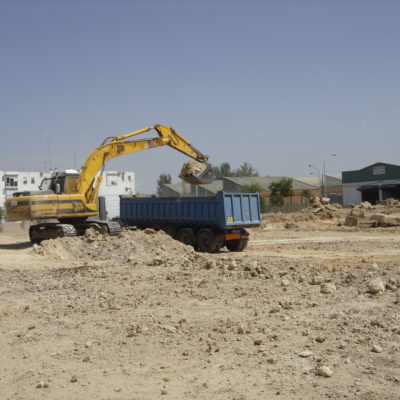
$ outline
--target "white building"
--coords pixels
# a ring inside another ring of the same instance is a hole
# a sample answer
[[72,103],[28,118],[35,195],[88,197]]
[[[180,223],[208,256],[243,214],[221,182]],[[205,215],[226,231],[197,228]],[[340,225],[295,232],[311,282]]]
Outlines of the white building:
[[[135,177],[134,172],[120,171],[104,171],[103,176],[103,180],[99,192],[99,196],[105,197],[107,213],[110,219],[119,216],[119,195],[135,194]],[[14,192],[32,191],[37,190],[42,180],[51,176],[51,172],[0,171],[0,207],[4,207],[4,203],[7,198],[12,197]]]
[[99,192],[99,196],[105,197],[107,216],[110,219],[117,217],[119,217],[119,210],[120,204],[119,195],[136,195],[135,186],[135,177],[134,172],[114,171],[105,171],[103,175],[103,180]]
[[51,172],[43,172],[9,171],[0,171],[0,207],[3,207],[5,200],[13,195],[14,192],[32,191],[37,190],[42,180],[51,176]]

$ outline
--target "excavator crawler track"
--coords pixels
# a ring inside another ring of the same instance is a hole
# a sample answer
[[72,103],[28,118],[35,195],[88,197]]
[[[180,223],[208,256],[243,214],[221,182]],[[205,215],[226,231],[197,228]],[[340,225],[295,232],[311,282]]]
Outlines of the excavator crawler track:
[[44,240],[53,239],[63,237],[70,237],[77,236],[77,231],[73,225],[69,224],[63,224],[41,223],[43,224],[32,225],[29,230],[30,242],[38,244]]
[[31,226],[29,232],[31,243],[38,244],[44,240],[55,239],[55,238],[81,236],[85,234],[86,229],[93,228],[101,233],[106,233],[112,236],[118,236],[122,231],[121,227],[118,222],[102,221],[85,221],[87,222],[77,224],[57,223],[44,223]]
[[108,227],[108,232],[110,236],[119,236],[122,231],[122,229],[119,223],[117,222],[109,222],[107,223]]
[[84,235],[86,230],[90,228],[94,229],[100,233],[106,233],[112,236],[118,236],[122,230],[120,225],[118,222],[110,221],[93,220],[89,220],[75,225],[78,235]]
[[62,231],[62,237],[68,237],[77,236],[77,232],[74,226],[69,224],[58,224]]

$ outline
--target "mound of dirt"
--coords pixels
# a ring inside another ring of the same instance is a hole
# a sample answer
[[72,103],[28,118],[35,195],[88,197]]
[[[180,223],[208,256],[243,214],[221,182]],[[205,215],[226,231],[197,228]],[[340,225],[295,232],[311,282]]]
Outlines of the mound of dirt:
[[164,265],[186,263],[190,263],[196,261],[207,262],[207,255],[195,252],[193,248],[185,245],[173,239],[163,231],[155,231],[151,229],[131,231],[127,230],[122,232],[120,236],[116,237],[101,234],[89,229],[83,237],[67,237],[44,241],[39,245],[34,245],[32,252],[38,255],[61,260],[80,260],[84,261],[101,260],[113,260],[119,263],[126,264],[133,264]]
[[320,229],[337,225],[339,221],[343,220],[347,211],[344,209],[337,208],[334,212],[327,210],[322,211],[318,207],[319,212],[315,213],[313,208],[307,208],[301,211],[292,213],[273,213],[263,214],[261,228],[262,230],[280,226],[285,229]]
[[144,266],[165,267],[170,270],[176,267],[186,270],[214,269],[221,275],[241,275],[251,278],[268,275],[270,267],[257,257],[247,256],[237,259],[234,253],[229,253],[220,257],[207,253],[196,252],[192,247],[175,240],[163,231],[157,231],[150,229],[131,231],[127,230],[122,232],[120,236],[116,237],[101,234],[89,228],[84,236],[60,238],[44,241],[39,245],[34,245],[32,251],[36,255],[54,260],[90,262],[97,261],[108,261],[107,265],[122,266]]

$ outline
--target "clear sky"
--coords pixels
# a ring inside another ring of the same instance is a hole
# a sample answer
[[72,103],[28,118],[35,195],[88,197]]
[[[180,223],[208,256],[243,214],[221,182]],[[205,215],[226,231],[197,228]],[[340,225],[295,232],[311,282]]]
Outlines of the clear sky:
[[[137,0],[0,0],[0,170],[42,170],[50,165],[59,169],[80,167],[89,153],[107,136],[119,135],[157,123],[172,126],[216,164],[226,161],[235,169],[247,160],[263,175],[310,176],[309,162],[321,170],[325,159],[328,172],[358,169],[378,161],[400,164],[400,1],[380,0],[291,0]],[[139,193],[155,191],[155,182],[160,173],[171,173],[175,183],[181,166],[188,158],[166,147],[120,157],[110,162],[107,169],[135,170]]]

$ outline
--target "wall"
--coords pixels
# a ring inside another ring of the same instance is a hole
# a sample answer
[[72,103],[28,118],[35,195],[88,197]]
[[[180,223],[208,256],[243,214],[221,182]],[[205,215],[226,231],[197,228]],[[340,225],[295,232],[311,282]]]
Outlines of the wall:
[[342,195],[343,190],[342,185],[338,185],[336,186],[327,186],[326,189],[327,196],[329,197],[329,194],[334,194],[340,196]]
[[343,206],[347,206],[351,204],[356,204],[360,203],[362,198],[361,196],[361,192],[356,190],[356,188],[360,186],[360,183],[345,183],[347,184],[343,184]]
[[233,193],[237,193],[241,192],[242,188],[242,186],[231,181],[227,179],[224,179],[223,182],[223,190],[224,192]]
[[107,214],[108,218],[110,219],[119,217],[119,206],[120,202],[119,197],[121,195],[136,195],[135,186],[135,177],[133,172],[119,171],[105,171],[103,175],[103,180],[99,192],[99,196],[103,196],[105,198]]
[[[284,204],[308,204],[308,199],[303,196],[303,190],[293,190],[293,196],[285,198],[284,199]],[[271,192],[270,190],[266,190],[261,192],[261,196],[265,199],[267,204],[270,204],[270,198]],[[312,189],[310,190],[309,190],[312,197],[316,197],[319,196],[319,190],[317,189]]]

